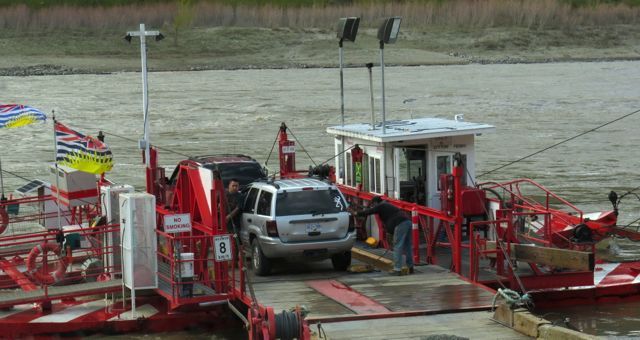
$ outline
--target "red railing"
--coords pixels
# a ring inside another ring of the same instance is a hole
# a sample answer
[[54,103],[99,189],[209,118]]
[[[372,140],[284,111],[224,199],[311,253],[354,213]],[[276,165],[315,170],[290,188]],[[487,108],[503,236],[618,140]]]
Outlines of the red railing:
[[[451,242],[439,242],[438,237],[439,231],[444,227],[446,231],[450,231],[448,225],[455,223],[455,217],[449,215],[443,211],[423,206],[418,204],[389,198],[385,198],[386,201],[406,212],[408,217],[417,213],[419,229],[421,229],[427,245],[424,251],[424,256],[421,256],[419,252],[415,252],[414,261],[417,264],[436,264],[436,257],[435,248],[439,246],[447,247],[451,247]],[[364,202],[368,202],[376,195],[368,192],[359,191],[355,188],[343,185],[338,185],[340,190],[350,203],[359,206],[364,206]],[[377,223],[379,230],[380,242],[384,247],[389,248],[385,233],[382,227],[382,222],[378,220]],[[453,234],[449,234],[449,241],[453,238]],[[363,234],[360,231],[359,235]]]
[[[235,293],[237,266],[242,264],[238,261],[232,235],[228,234],[212,235],[189,235],[171,234],[156,230],[159,245],[157,253],[158,259],[158,293],[166,298],[174,309],[187,304],[228,300]],[[220,256],[216,256],[215,241],[217,237],[228,238],[229,242],[221,246],[223,251],[228,252],[230,256],[230,260],[220,260]],[[230,249],[226,249],[226,244],[230,244]]]

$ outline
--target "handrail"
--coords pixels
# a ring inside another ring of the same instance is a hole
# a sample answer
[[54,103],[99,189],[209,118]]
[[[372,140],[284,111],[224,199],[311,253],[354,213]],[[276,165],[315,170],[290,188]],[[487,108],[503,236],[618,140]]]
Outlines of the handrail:
[[[402,201],[388,197],[384,197],[385,201],[409,213],[414,210],[418,212],[418,214],[436,218],[446,222],[455,223],[455,217],[447,214],[440,210],[413,203]],[[370,201],[376,195],[369,192],[365,192],[349,186],[337,184],[337,186],[343,194]]]
[[[524,178],[518,179],[502,183],[492,181],[480,183],[478,185],[479,188],[483,188],[486,185],[490,185],[484,188],[491,189],[500,188],[504,190],[514,196],[527,202],[530,202],[530,199],[526,197],[521,193],[520,188],[520,183],[527,183],[532,185],[538,188],[557,200],[561,203],[567,206],[580,215],[580,221],[583,221],[583,211],[578,208],[574,205],[566,200],[560,197],[540,184],[530,179]],[[517,189],[518,193],[516,193],[512,190],[507,188],[507,186],[511,187],[511,186],[515,185]],[[548,205],[548,199],[547,204],[543,205],[535,201],[534,202],[541,206],[545,206],[547,210],[551,211]],[[534,207],[536,205],[529,203]]]

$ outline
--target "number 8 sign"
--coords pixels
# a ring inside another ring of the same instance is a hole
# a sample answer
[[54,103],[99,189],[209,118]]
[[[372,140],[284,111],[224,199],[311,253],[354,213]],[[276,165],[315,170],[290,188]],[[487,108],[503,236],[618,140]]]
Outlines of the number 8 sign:
[[224,235],[220,236],[214,236],[215,254],[215,260],[219,262],[224,261],[232,261],[232,252],[231,243],[229,235]]

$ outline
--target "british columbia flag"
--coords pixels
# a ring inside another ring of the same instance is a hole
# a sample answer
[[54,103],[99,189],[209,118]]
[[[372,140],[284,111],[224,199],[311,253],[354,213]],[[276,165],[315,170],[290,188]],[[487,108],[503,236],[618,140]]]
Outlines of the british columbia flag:
[[86,172],[94,174],[101,174],[112,169],[113,165],[112,153],[106,144],[93,137],[85,135],[70,128],[58,122],[55,122],[56,154],[56,160],[58,164],[63,165]]
[[46,121],[46,115],[39,110],[29,106],[13,104],[0,105],[0,128],[13,128],[28,125],[37,121]]

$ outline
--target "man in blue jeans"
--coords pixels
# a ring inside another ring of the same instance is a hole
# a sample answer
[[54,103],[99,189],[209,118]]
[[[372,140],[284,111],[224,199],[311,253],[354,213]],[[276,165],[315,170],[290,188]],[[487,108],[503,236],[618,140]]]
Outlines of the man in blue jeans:
[[412,225],[411,221],[403,211],[389,203],[385,201],[379,196],[375,196],[371,201],[371,205],[369,208],[359,212],[351,211],[352,215],[357,216],[367,216],[373,214],[378,214],[382,220],[386,232],[393,235],[394,243],[393,249],[394,253],[394,269],[388,274],[393,275],[401,275],[402,261],[402,255],[406,255],[406,263],[410,274],[414,274],[414,267],[412,249],[412,235],[411,231]]

